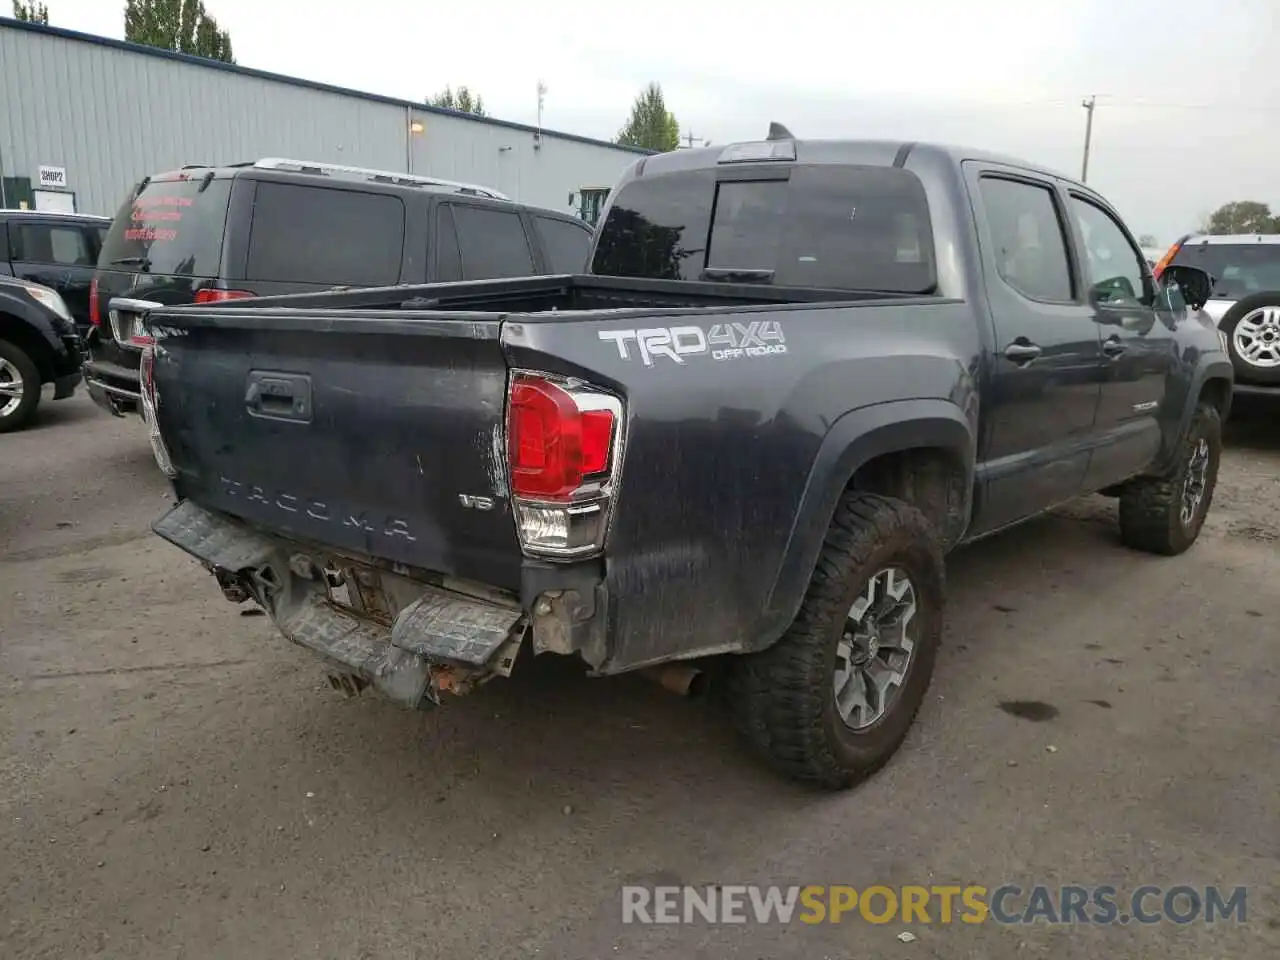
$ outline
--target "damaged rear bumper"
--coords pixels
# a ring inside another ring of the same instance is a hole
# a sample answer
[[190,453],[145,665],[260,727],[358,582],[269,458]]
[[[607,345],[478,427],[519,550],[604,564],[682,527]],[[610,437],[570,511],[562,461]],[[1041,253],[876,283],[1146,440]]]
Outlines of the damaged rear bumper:
[[185,501],[154,522],[154,532],[201,561],[216,575],[226,594],[233,599],[255,599],[289,640],[313,652],[339,673],[330,682],[351,692],[369,685],[395,702],[414,709],[438,702],[443,692],[461,693],[492,676],[509,674],[527,625],[527,616],[514,601],[509,605],[468,595],[317,553],[314,549],[260,533],[234,519]]

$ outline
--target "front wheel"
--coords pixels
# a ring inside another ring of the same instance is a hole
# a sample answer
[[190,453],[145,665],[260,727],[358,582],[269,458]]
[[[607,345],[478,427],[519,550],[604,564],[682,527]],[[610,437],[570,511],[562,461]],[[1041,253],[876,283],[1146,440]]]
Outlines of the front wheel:
[[33,417],[41,397],[41,379],[37,367],[25,351],[12,343],[0,339],[0,433],[15,431],[28,425]]
[[788,632],[768,650],[738,658],[729,664],[728,696],[735,723],[752,747],[786,775],[832,788],[847,788],[878,770],[903,742],[929,686],[942,630],[944,593],[943,559],[937,535],[921,512],[905,502],[877,495],[849,493],[842,497],[796,620]]
[[1177,555],[1188,549],[1197,539],[1210,507],[1215,489],[1222,448],[1222,428],[1220,414],[1214,406],[1202,402],[1197,406],[1172,468],[1164,476],[1134,480],[1126,484],[1120,499],[1119,512],[1121,539],[1131,548],[1162,555]]

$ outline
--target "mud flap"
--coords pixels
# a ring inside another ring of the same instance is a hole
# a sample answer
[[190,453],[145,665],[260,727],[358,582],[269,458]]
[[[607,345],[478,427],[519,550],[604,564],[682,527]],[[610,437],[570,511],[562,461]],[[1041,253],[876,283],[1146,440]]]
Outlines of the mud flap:
[[331,603],[322,580],[302,575],[291,557],[304,547],[262,535],[237,520],[184,501],[153,523],[153,531],[210,567],[217,574],[229,574],[253,583],[253,592],[283,634],[290,640],[320,656],[324,661],[364,680],[391,700],[415,709],[438,701],[441,690],[464,692],[475,680],[496,674],[508,674],[525,625],[523,611],[469,597],[426,584],[418,584],[423,595],[400,610],[390,628]]

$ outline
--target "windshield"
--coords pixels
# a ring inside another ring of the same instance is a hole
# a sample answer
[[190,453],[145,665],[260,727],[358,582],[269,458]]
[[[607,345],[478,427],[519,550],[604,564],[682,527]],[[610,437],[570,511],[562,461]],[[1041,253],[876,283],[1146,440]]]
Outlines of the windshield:
[[899,168],[812,165],[759,170],[734,169],[730,180],[722,169],[674,173],[633,180],[621,187],[601,228],[591,272],[600,275],[692,280],[707,279],[769,282],[778,285],[855,290],[877,290],[914,294],[932,292],[936,279],[927,198],[915,175]]
[[149,181],[137,196],[126,199],[115,219],[103,245],[98,264],[101,269],[122,270],[140,270],[157,274],[202,277],[217,277],[221,264],[223,236],[232,180],[207,180],[202,177],[198,179]]
[[1280,291],[1280,243],[1253,242],[1224,244],[1214,243],[1199,243],[1182,245],[1171,264],[1198,267],[1215,278],[1214,297],[1220,299],[1238,299],[1257,292]]

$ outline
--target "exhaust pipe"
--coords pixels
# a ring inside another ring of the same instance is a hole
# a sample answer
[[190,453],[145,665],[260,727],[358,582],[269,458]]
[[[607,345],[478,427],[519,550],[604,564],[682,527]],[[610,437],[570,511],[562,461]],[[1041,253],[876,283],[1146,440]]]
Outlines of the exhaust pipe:
[[647,668],[640,671],[645,677],[657,683],[669,691],[681,696],[698,696],[703,693],[707,684],[707,678],[704,672],[699,668],[682,664],[672,664]]

